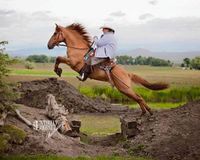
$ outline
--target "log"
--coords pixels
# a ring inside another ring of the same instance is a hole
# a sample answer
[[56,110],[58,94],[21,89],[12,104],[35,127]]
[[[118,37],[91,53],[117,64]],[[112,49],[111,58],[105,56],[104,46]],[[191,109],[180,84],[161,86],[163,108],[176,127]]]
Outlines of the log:
[[66,133],[73,130],[72,129],[70,126],[70,122],[67,118],[68,113],[69,114],[68,110],[66,110],[64,106],[57,103],[55,98],[56,97],[51,94],[49,94],[47,95],[47,99],[48,105],[46,107],[46,113],[49,118],[55,121],[55,123],[58,128],[59,125],[59,129],[60,133],[64,134],[68,134]]

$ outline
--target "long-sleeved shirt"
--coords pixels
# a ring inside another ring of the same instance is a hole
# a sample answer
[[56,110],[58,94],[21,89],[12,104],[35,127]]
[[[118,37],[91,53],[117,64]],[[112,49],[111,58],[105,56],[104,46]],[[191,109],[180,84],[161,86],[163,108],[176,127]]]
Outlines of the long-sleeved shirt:
[[114,33],[110,32],[106,32],[108,33],[103,34],[100,39],[95,40],[95,42],[97,49],[96,47],[95,57],[100,58],[104,58],[108,57],[110,58],[114,58],[116,53],[117,47],[117,42],[114,36]]

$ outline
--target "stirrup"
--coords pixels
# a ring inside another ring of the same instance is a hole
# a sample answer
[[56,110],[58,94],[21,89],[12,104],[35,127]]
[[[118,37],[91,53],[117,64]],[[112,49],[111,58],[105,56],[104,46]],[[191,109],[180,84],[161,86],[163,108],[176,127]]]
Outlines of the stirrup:
[[76,76],[80,81],[84,81],[85,75],[83,72],[81,76],[79,75],[80,76]]

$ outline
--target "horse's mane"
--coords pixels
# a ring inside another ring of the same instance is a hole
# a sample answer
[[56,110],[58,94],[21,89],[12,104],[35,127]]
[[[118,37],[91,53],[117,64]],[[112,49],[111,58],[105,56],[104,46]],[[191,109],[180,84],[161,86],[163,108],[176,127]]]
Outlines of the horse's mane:
[[91,42],[91,41],[90,37],[84,26],[78,23],[74,23],[66,27],[66,29],[69,29],[77,31],[83,38],[87,43],[88,41],[88,46],[90,46]]

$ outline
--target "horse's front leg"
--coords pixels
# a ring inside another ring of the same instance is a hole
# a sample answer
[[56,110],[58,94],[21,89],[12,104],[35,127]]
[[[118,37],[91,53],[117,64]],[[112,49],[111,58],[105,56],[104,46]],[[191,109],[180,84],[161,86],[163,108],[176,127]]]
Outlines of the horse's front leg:
[[65,57],[58,56],[56,59],[55,65],[54,68],[54,72],[60,77],[61,77],[62,71],[62,70],[63,69],[59,68],[59,64],[62,63],[66,63],[64,64],[70,65],[70,61],[69,58]]

